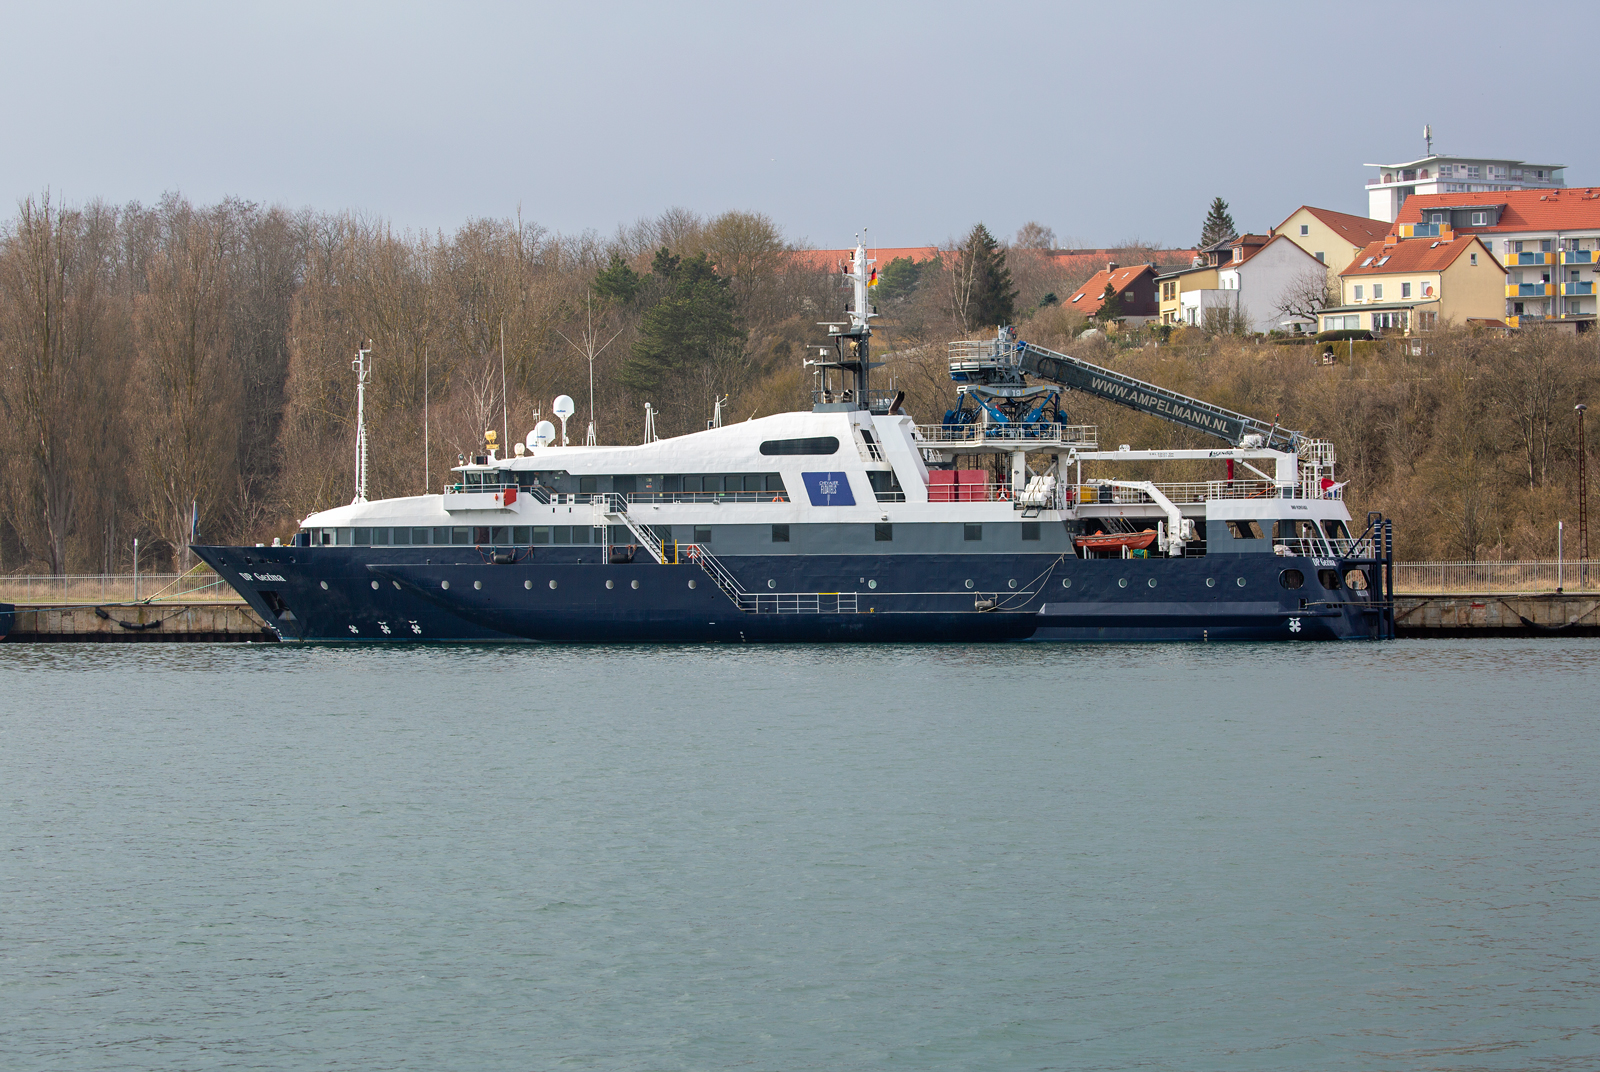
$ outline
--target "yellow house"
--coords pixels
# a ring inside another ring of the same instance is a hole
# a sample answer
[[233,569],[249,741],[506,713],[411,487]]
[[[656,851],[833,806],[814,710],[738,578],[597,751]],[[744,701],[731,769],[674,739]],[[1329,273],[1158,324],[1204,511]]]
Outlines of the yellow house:
[[1301,206],[1272,231],[1273,236],[1284,236],[1327,265],[1332,283],[1355,259],[1357,254],[1370,244],[1384,239],[1391,227],[1387,222],[1319,208]]
[[1177,324],[1181,322],[1182,295],[1191,291],[1217,289],[1219,268],[1215,265],[1202,265],[1195,267],[1164,270],[1156,279],[1159,308],[1159,322],[1163,324]]
[[1340,275],[1342,303],[1318,313],[1321,331],[1348,330],[1408,334],[1430,330],[1445,323],[1463,323],[1469,320],[1501,321],[1505,305],[1505,269],[1479,238],[1471,235],[1449,238],[1390,238],[1367,245]]

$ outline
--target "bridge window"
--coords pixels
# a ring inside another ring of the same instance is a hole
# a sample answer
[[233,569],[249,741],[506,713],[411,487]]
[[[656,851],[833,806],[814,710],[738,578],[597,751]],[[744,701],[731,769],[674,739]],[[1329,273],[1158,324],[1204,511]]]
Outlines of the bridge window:
[[547,526],[537,526],[532,528],[531,535],[531,544],[536,545],[546,545],[551,543],[551,528]]
[[790,526],[787,524],[773,524],[771,527],[771,542],[776,543],[786,543],[790,542]]
[[1227,520],[1226,524],[1232,537],[1236,539],[1261,539],[1265,537],[1258,521],[1248,520]]
[[527,526],[517,526],[513,527],[512,540],[513,544],[526,545],[531,542],[531,529]]
[[763,441],[760,447],[760,454],[768,456],[823,455],[833,455],[839,450],[839,441],[835,436]]

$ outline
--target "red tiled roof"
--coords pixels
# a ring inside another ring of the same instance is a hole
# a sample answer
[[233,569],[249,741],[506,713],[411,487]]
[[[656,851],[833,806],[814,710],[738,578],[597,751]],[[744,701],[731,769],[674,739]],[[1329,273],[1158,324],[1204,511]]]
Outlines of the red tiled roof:
[[1155,274],[1155,268],[1147,263],[1109,271],[1103,268],[1089,279],[1062,304],[1091,317],[1102,307],[1107,283],[1111,285],[1114,294],[1120,295],[1133,283],[1146,273]]
[[[1361,250],[1341,276],[1369,275],[1442,271],[1450,266],[1467,251],[1483,252],[1497,269],[1502,267],[1481,242],[1470,235],[1448,240],[1421,238],[1380,241],[1371,243]],[[1365,262],[1369,259],[1373,260],[1369,266]]]
[[[1055,269],[1061,270],[1086,268],[1096,264],[1102,265],[1125,250],[1107,249],[1066,249],[1043,251]],[[932,245],[923,247],[904,247],[869,249],[868,256],[880,270],[896,258],[907,257],[918,262],[954,256],[955,251],[939,249]],[[808,267],[834,270],[847,265],[854,252],[854,247],[846,249],[809,250],[798,251],[793,255]],[[1145,253],[1159,264],[1188,264],[1197,252],[1192,249],[1154,250]]]
[[1600,187],[1467,193],[1421,194],[1409,196],[1403,204],[1394,225],[1423,222],[1423,213],[1430,209],[1490,205],[1504,205],[1495,227],[1461,227],[1457,232],[1494,233],[1600,228]]
[[[904,247],[869,249],[868,256],[880,270],[892,261],[904,257],[920,262],[939,258],[945,254],[933,245],[922,247]],[[846,268],[854,254],[854,247],[846,249],[812,250],[797,251],[794,256],[808,267],[830,270]]]
[[1390,225],[1382,221],[1312,206],[1301,206],[1274,229],[1272,233],[1277,234],[1284,224],[1298,212],[1306,211],[1355,246],[1360,247],[1383,238],[1390,231]]

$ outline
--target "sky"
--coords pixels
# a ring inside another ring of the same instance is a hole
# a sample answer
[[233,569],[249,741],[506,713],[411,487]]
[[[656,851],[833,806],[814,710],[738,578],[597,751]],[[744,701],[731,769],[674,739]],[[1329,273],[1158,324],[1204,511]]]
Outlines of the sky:
[[734,209],[767,213],[791,241],[840,248],[864,227],[874,246],[940,244],[982,222],[1003,238],[1030,220],[1051,227],[1062,245],[1194,244],[1211,198],[1224,197],[1240,230],[1265,231],[1303,203],[1366,215],[1366,164],[1423,156],[1422,125],[1432,124],[1436,151],[1566,164],[1568,185],[1600,184],[1600,147],[1577,80],[1561,88],[1554,56],[1600,31],[1594,3],[1544,4],[1537,25],[1480,0],[1394,4],[973,2],[484,4],[231,4],[3,3],[6,61],[0,64],[0,192],[12,203],[47,192],[61,203],[153,201],[172,191],[203,203],[230,196],[293,208],[357,212],[407,230],[452,230],[470,218],[516,216],[562,233],[601,232],[677,206],[708,215]]

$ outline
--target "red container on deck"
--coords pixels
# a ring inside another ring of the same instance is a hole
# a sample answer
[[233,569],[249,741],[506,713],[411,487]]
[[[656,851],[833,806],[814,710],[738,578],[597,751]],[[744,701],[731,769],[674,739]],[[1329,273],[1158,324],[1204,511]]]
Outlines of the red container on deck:
[[928,490],[930,502],[950,502],[957,501],[957,472],[952,470],[929,470],[929,486]]
[[985,501],[987,497],[988,473],[983,470],[956,470],[957,484],[959,501]]

